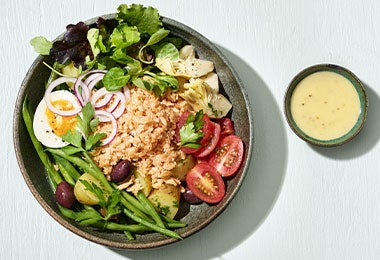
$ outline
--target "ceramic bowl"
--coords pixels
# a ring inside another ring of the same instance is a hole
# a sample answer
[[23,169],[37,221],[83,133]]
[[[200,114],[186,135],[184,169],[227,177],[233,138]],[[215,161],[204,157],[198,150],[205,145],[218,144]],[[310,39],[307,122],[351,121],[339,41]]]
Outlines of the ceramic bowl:
[[[123,233],[111,232],[105,232],[96,228],[79,226],[76,222],[63,217],[60,213],[55,201],[53,192],[45,175],[45,170],[43,165],[40,161],[26,130],[21,114],[23,101],[27,95],[32,110],[35,110],[44,93],[44,86],[50,73],[49,69],[44,65],[43,61],[51,62],[45,57],[39,56],[31,66],[22,83],[15,106],[14,114],[13,131],[14,148],[21,172],[31,192],[40,204],[58,223],[79,236],[99,244],[115,248],[136,249],[143,249],[166,245],[179,241],[156,233],[137,235],[135,240],[129,241]],[[194,46],[199,56],[213,61],[221,84],[221,92],[227,96],[233,105],[230,115],[235,124],[236,132],[243,140],[245,147],[245,152],[242,166],[234,177],[226,181],[226,193],[224,199],[216,205],[210,205],[205,203],[198,205],[189,205],[185,203],[181,203],[180,211],[177,215],[180,220],[186,222],[187,226],[176,230],[182,237],[186,238],[202,229],[217,217],[228,205],[236,194],[248,169],[253,143],[253,122],[248,99],[242,83],[228,61],[220,51],[207,39],[194,30],[185,25],[163,16],[162,20],[165,27],[174,35],[182,38]],[[114,14],[101,16],[106,19],[114,19]],[[96,17],[85,23],[90,24],[95,23]]]
[[[324,147],[332,147],[344,144],[351,140],[359,134],[365,123],[367,115],[368,105],[367,97],[364,86],[357,76],[347,69],[338,65],[332,64],[319,64],[307,68],[298,73],[291,81],[287,89],[284,99],[284,106],[285,116],[290,127],[296,135],[305,141],[313,145]],[[351,84],[358,95],[359,100],[360,112],[356,122],[348,132],[336,138],[325,140],[320,140],[309,135],[301,129],[294,119],[291,109],[292,96],[299,83],[308,76],[317,72],[324,72],[324,71],[337,73],[347,79]]]

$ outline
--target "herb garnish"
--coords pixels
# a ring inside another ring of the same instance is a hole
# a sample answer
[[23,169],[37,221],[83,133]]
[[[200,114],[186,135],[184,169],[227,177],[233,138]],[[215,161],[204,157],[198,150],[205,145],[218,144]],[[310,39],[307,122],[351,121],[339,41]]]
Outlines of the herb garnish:
[[180,146],[183,147],[187,147],[197,149],[202,145],[198,142],[203,138],[204,133],[201,131],[203,127],[204,123],[203,116],[203,110],[199,110],[195,115],[190,113],[185,123],[180,129],[179,134],[180,132]]
[[99,206],[104,209],[105,214],[103,218],[107,222],[111,217],[120,213],[121,213],[121,209],[119,204],[121,197],[120,190],[114,189],[111,194],[105,193],[105,191],[99,187],[99,186],[94,183],[91,183],[85,180],[80,180],[82,184],[86,187],[87,190],[95,194],[97,197],[99,201]]
[[[99,123],[99,119],[94,117],[95,112],[93,107],[89,101],[82,109],[82,118],[78,113],[77,118],[77,126],[79,130],[75,129],[74,131],[69,130],[67,133],[62,136],[62,139],[67,142],[78,148],[82,148],[86,151],[90,151],[101,144],[101,139],[107,135],[103,133],[94,133],[96,128]],[[83,141],[84,136],[84,143]]]

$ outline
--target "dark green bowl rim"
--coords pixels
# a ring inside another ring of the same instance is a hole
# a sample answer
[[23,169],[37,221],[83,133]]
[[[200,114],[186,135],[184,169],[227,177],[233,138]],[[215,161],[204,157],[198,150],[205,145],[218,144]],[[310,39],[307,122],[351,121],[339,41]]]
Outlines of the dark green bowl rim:
[[[295,134],[305,141],[311,144],[324,147],[331,147],[343,145],[357,136],[365,124],[368,108],[368,101],[365,89],[359,78],[349,70],[341,66],[333,64],[318,64],[307,68],[298,73],[291,81],[285,94],[284,101],[284,109],[286,118],[289,125]],[[359,96],[361,112],[356,123],[351,130],[341,137],[329,140],[319,140],[308,135],[300,129],[294,120],[290,110],[291,98],[293,93],[299,82],[309,75],[321,71],[328,71],[337,73],[350,81],[354,87]]]

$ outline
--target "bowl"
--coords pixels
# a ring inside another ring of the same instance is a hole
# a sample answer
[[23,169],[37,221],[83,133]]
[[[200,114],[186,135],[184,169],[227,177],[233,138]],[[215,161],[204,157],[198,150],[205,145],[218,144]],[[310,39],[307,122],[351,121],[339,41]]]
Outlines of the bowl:
[[287,89],[284,99],[284,106],[285,116],[290,127],[296,135],[305,141],[313,145],[324,147],[331,147],[343,145],[359,134],[365,123],[367,115],[368,103],[366,92],[362,82],[349,70],[341,66],[333,64],[318,64],[307,68],[298,73],[291,81]]
[[[27,95],[32,110],[35,110],[44,93],[44,85],[51,71],[42,63],[45,61],[49,62],[48,57],[38,56],[27,73],[19,91],[14,111],[13,132],[14,147],[20,170],[30,191],[42,207],[60,224],[74,233],[90,241],[113,248],[136,249],[159,247],[179,241],[156,233],[137,235],[135,240],[128,240],[123,233],[101,231],[95,228],[80,226],[76,222],[62,216],[56,204],[52,190],[45,174],[45,169],[38,156],[28,135],[22,116],[22,103]],[[224,199],[216,205],[211,205],[204,203],[197,205],[182,205],[179,212],[180,220],[186,222],[187,226],[176,230],[184,239],[197,232],[206,226],[218,216],[228,205],[236,194],[247,172],[252,151],[253,141],[253,123],[248,98],[242,83],[226,58],[209,40],[194,30],[185,25],[166,17],[162,17],[163,25],[171,31],[172,35],[178,36],[194,46],[200,58],[204,57],[214,62],[215,68],[221,82],[221,93],[225,94],[233,105],[230,115],[235,124],[236,134],[241,137],[245,146],[245,151],[242,166],[234,177],[226,181],[226,193]],[[105,19],[114,19],[115,14],[101,16]],[[86,21],[87,25],[95,23],[97,17]]]

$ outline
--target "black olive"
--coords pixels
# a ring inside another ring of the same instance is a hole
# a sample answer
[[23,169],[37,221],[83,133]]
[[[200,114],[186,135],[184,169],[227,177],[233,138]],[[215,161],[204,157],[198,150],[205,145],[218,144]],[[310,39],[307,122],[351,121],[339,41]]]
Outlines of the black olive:
[[183,192],[183,197],[185,201],[191,204],[198,204],[204,202],[198,198],[191,190],[186,187],[186,189],[184,193]]
[[55,196],[57,202],[62,206],[66,208],[71,208],[75,201],[75,196],[73,191],[73,187],[65,181],[63,181],[59,183],[56,189]]
[[126,160],[122,160],[118,162],[113,168],[110,175],[112,183],[113,182],[118,183],[122,182],[128,178],[130,176],[131,172],[131,165],[130,161]]

